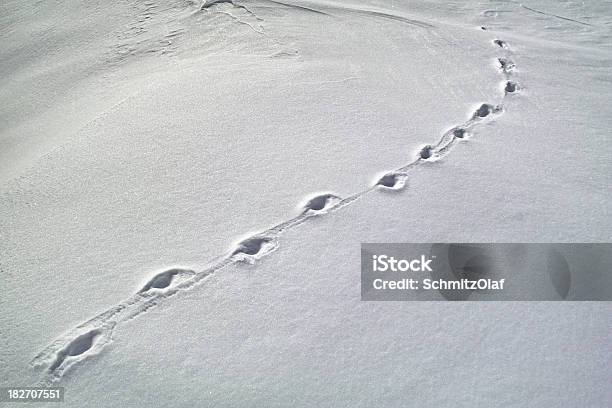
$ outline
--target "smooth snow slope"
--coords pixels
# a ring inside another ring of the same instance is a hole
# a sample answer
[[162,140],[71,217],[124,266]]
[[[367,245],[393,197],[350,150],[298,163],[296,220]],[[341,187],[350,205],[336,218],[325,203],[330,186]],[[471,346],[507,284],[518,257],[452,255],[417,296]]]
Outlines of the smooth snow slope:
[[[610,33],[612,11],[606,3],[508,2],[438,4],[434,2],[295,2],[248,1],[213,5],[203,10],[194,3],[69,4],[5,5],[2,56],[2,173],[0,265],[2,273],[0,380],[8,385],[58,381],[67,388],[67,406],[259,406],[406,406],[609,406],[610,307],[604,303],[538,304],[363,303],[359,301],[359,243],[405,241],[594,242],[610,240],[610,149],[607,142],[611,114]],[[231,243],[300,215],[299,205],[321,190],[356,199],[342,202],[325,216],[301,218],[287,229],[269,231],[263,249],[277,249],[251,266],[235,263]],[[136,295],[155,273],[177,266],[188,269],[172,276],[170,290]],[[397,192],[370,187],[384,172],[397,169],[406,186]],[[63,358],[63,350],[92,339],[92,348],[79,356]],[[504,109],[476,121],[470,118],[482,102]],[[418,160],[420,147],[441,141],[432,158]],[[460,141],[446,131],[465,124],[468,133]],[[504,96],[507,80],[517,84],[518,91]]]

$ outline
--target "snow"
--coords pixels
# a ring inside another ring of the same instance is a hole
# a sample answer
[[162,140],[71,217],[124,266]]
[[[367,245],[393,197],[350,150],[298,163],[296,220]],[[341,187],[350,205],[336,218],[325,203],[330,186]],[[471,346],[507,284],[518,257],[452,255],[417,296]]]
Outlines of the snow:
[[[610,306],[605,302],[565,303],[511,302],[480,303],[360,302],[359,282],[360,242],[607,242],[611,236],[611,150],[607,142],[611,121],[612,9],[604,2],[511,2],[289,1],[249,0],[202,5],[182,0],[99,3],[62,1],[37,3],[7,2],[0,6],[0,73],[0,291],[0,383],[8,385],[58,384],[66,387],[66,406],[526,406],[610,406]],[[388,172],[397,176],[396,188],[372,187]],[[505,92],[509,81],[517,91]]]

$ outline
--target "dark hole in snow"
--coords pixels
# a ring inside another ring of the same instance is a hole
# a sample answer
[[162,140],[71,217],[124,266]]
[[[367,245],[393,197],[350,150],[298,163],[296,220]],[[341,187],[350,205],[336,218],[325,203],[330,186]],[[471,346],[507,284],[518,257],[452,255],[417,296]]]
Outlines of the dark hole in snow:
[[453,130],[453,135],[458,138],[464,138],[466,133],[466,130],[462,128],[457,128]]
[[64,349],[59,352],[55,361],[50,367],[49,370],[52,371],[58,368],[64,361],[68,356],[76,356],[80,355],[84,353],[91,348],[95,339],[100,333],[98,330],[93,330],[79,336],[70,342]]
[[385,187],[391,188],[395,187],[398,181],[398,176],[395,174],[385,174],[377,183],[377,184]]
[[488,116],[488,115],[492,113],[493,109],[492,105],[486,104],[482,104],[476,111],[474,115],[475,117],[479,117],[483,118]]
[[433,152],[433,147],[428,145],[428,146],[423,147],[420,152],[420,158],[423,159],[428,159],[432,156]]
[[319,211],[325,209],[330,203],[330,202],[335,199],[339,198],[332,194],[324,194],[313,198],[306,203],[305,208],[307,210]]
[[180,269],[171,269],[160,273],[156,275],[142,288],[140,292],[145,292],[151,289],[162,289],[168,287],[172,282],[175,276],[183,272],[192,272]]
[[241,253],[248,255],[254,255],[258,254],[264,245],[272,241],[270,238],[251,238],[241,242],[236,250],[231,254],[234,255]]

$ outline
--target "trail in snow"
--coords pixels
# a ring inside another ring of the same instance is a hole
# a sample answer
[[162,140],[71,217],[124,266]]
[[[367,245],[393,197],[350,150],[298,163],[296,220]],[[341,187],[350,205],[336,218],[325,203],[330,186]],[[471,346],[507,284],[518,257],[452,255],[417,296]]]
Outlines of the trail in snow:
[[[244,262],[254,264],[264,257],[269,255],[278,248],[280,236],[287,230],[295,228],[312,218],[340,210],[367,194],[372,194],[381,190],[400,190],[405,187],[411,170],[418,166],[425,166],[446,157],[457,144],[468,141],[475,128],[503,113],[504,99],[521,88],[515,80],[516,65],[510,57],[512,53],[509,44],[496,38],[493,43],[502,55],[497,55],[498,68],[503,78],[500,88],[503,94],[498,104],[484,103],[474,108],[468,120],[448,130],[433,144],[424,146],[415,154],[415,158],[406,164],[384,175],[373,185],[352,195],[342,198],[333,193],[326,193],[314,196],[304,203],[302,212],[295,217],[280,223],[262,232],[246,238],[237,243],[229,252],[210,261],[206,268],[199,271],[195,271],[174,267],[156,274],[136,293],[129,298],[96,316],[80,324],[56,340],[37,355],[31,362],[32,366],[44,369],[41,383],[47,384],[59,381],[67,371],[89,357],[98,354],[112,339],[113,332],[117,326],[138,316],[158,304],[178,294],[189,290],[210,276],[231,265]],[[233,1],[212,1],[203,6],[209,7],[216,3],[228,2],[234,5]],[[362,11],[377,16],[381,16],[380,12]],[[283,4],[275,1],[271,3]]]

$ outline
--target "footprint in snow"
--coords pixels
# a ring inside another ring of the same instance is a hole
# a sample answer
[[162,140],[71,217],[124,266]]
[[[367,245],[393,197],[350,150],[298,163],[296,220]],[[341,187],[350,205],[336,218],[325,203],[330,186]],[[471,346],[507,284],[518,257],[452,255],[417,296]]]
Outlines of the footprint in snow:
[[506,81],[504,89],[505,93],[513,93],[517,91],[518,89],[518,84],[512,81]]
[[195,272],[191,270],[177,268],[173,268],[159,273],[150,279],[139,292],[141,293],[148,292],[155,289],[164,289],[168,287],[180,277],[187,277],[195,275]]
[[461,127],[457,127],[452,130],[452,133],[455,138],[462,139],[467,135],[467,131],[466,129]]
[[502,40],[496,39],[492,41],[494,42],[493,43],[499,47],[505,49],[509,49],[508,43]]
[[433,146],[429,145],[426,145],[420,150],[419,155],[420,159],[427,160],[431,159],[432,158],[434,154],[434,150]]
[[516,66],[514,62],[508,59],[504,58],[498,58],[499,67],[504,73],[509,74],[513,72],[516,68]]
[[49,371],[54,371],[60,367],[68,357],[73,357],[81,355],[91,348],[97,338],[101,333],[99,330],[95,329],[79,336],[66,345],[64,348],[57,353],[56,358],[52,365],[49,367]]
[[473,118],[484,118],[490,115],[491,114],[500,112],[503,109],[499,106],[494,106],[490,104],[485,103],[480,106],[473,114]]
[[329,193],[325,193],[314,197],[307,201],[303,207],[304,213],[319,214],[324,213],[328,210],[335,206],[337,203],[341,201],[341,198],[336,195]]
[[272,237],[259,236],[255,236],[246,239],[238,243],[231,256],[237,258],[235,259],[249,263],[253,263],[258,259],[268,254],[277,248],[277,243]]
[[399,173],[395,173],[391,172],[393,173],[388,173],[384,175],[377,181],[376,185],[382,188],[392,190],[400,190],[404,188],[406,183],[407,178],[406,174]]

